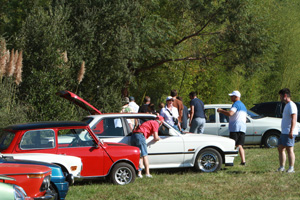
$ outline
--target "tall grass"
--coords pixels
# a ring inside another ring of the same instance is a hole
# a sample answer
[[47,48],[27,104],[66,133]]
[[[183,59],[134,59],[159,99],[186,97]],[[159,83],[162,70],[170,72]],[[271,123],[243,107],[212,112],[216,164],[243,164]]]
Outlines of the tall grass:
[[15,49],[9,50],[7,49],[5,40],[0,38],[0,98],[0,127],[3,127],[13,123],[17,123],[26,121],[26,111],[28,108],[20,103],[17,98],[17,94],[19,86],[22,81],[23,53],[22,51],[14,50]]
[[[241,199],[254,200],[263,200],[300,199],[300,143],[295,144],[296,162],[295,167],[296,173],[291,174],[275,172],[279,166],[278,161],[278,154],[277,149],[264,149],[257,147],[250,147],[245,149],[247,164],[246,166],[239,166],[240,158],[236,157],[233,167],[225,167],[217,173],[199,173],[189,169],[151,170],[154,179],[137,179],[134,183],[123,186],[116,186],[104,181],[86,181],[76,182],[75,185],[70,187],[66,200],[97,199],[181,199],[230,200],[237,200]],[[288,169],[288,162],[286,167]]]

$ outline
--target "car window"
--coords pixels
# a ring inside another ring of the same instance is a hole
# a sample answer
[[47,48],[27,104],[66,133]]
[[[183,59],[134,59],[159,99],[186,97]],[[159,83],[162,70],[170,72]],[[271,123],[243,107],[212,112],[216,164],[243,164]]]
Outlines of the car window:
[[215,109],[214,108],[212,109],[205,109],[206,124],[207,123],[216,123]]
[[22,139],[20,143],[20,149],[45,149],[54,148],[55,146],[55,132],[51,129],[44,129],[42,130],[33,130],[25,132]]
[[276,117],[276,113],[275,113],[277,105],[277,102],[271,102],[267,103],[264,103],[257,107],[257,110],[254,111],[264,116]]
[[93,146],[95,143],[93,139],[89,133],[88,130],[84,129],[63,129],[58,131],[58,146],[59,148],[70,147],[78,147],[89,146]]
[[10,145],[15,136],[15,133],[11,132],[9,132],[2,130],[0,134],[0,150],[4,150],[8,148]]
[[106,118],[101,120],[95,125],[94,125],[92,129],[93,131],[98,137],[107,136],[111,137],[112,136],[124,136],[124,131],[123,124],[121,118]]
[[163,125],[159,127],[158,135],[161,136],[169,136],[170,135],[169,132],[169,128],[163,124]]

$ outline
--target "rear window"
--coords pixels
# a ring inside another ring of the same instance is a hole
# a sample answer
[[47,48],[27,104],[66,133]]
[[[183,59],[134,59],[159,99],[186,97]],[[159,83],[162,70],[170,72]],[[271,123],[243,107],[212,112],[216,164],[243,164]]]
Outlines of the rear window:
[[4,150],[8,148],[10,145],[15,136],[15,133],[2,130],[1,129],[0,136],[0,150]]

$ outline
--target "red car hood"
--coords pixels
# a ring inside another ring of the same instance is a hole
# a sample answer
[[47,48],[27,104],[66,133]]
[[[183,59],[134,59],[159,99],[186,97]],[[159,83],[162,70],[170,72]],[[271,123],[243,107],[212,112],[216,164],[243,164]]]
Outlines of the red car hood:
[[81,98],[75,94],[69,91],[65,90],[63,91],[57,92],[56,95],[57,95],[64,98],[77,105],[86,110],[92,115],[99,114],[103,114],[100,111]]

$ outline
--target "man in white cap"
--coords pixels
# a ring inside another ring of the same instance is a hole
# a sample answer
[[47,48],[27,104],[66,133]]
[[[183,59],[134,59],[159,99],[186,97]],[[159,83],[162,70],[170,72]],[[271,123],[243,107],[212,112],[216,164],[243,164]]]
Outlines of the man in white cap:
[[245,106],[240,100],[241,95],[239,91],[236,90],[229,94],[230,97],[233,104],[230,110],[224,110],[220,108],[219,107],[217,111],[227,116],[229,116],[229,126],[230,138],[234,139],[236,143],[236,148],[238,146],[241,159],[241,165],[245,165],[246,164],[245,157],[245,153],[243,147],[245,138],[246,128],[246,122],[247,110]]

